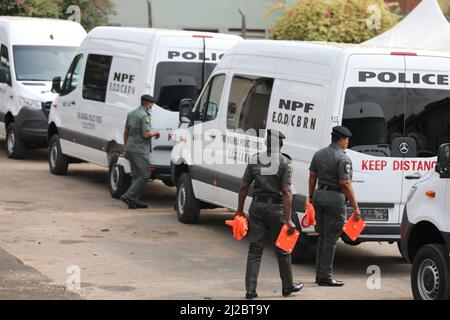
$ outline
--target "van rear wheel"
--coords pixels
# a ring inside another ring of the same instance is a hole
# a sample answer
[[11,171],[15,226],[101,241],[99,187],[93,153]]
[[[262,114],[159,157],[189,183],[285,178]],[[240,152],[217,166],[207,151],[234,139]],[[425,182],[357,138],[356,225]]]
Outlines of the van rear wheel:
[[10,123],[7,128],[6,143],[6,152],[8,157],[12,159],[22,159],[24,156],[26,152],[26,147],[22,140],[20,138],[17,131],[17,127],[15,123]]
[[123,194],[127,191],[131,184],[131,180],[132,180],[130,175],[126,173],[123,167],[117,163],[119,158],[119,155],[113,155],[111,161],[109,168],[109,187],[111,196],[116,199],[120,198]]
[[189,224],[196,223],[198,220],[200,213],[201,204],[200,200],[196,199],[193,189],[191,178],[189,173],[182,173],[178,181],[176,196],[176,211],[178,220],[183,223]]
[[68,157],[62,153],[59,136],[55,134],[51,137],[49,145],[49,157],[48,155],[49,163],[49,167],[52,174],[57,175],[66,175],[68,171],[69,161]]
[[416,255],[413,262],[411,274],[411,284],[413,295],[416,300],[446,300],[450,299],[450,259],[446,247],[441,244],[430,244],[421,248]]

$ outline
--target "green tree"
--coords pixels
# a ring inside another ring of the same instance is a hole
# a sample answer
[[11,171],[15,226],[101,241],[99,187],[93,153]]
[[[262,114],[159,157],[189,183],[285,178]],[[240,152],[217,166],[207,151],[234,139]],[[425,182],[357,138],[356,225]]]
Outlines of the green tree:
[[72,5],[77,5],[80,9],[81,19],[81,23],[85,28],[88,31],[97,26],[107,25],[109,16],[115,14],[114,8],[111,0],[58,0],[61,14],[60,18],[67,18],[73,13],[67,13],[67,9]]
[[285,8],[284,12],[278,19],[269,31],[270,37],[274,39],[313,41],[325,41],[347,43],[359,43],[374,37],[390,28],[398,22],[400,16],[391,12],[390,9],[383,0],[298,0],[293,4]]
[[0,15],[22,16],[37,17],[43,17],[58,18],[60,15],[60,8],[57,2],[49,0],[2,0],[0,3]]
[[35,17],[41,17],[67,19],[76,17],[78,13],[77,11],[66,12],[70,6],[75,5],[79,7],[79,12],[81,20],[80,22],[85,28],[88,31],[96,26],[107,24],[109,16],[115,14],[111,0],[0,0],[0,15],[22,16]]

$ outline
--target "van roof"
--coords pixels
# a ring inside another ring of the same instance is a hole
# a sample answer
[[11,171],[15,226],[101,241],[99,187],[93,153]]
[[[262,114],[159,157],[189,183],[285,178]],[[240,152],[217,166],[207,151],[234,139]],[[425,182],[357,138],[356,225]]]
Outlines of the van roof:
[[67,20],[44,18],[35,18],[11,16],[0,16],[0,39],[8,42],[13,45],[46,45],[69,46],[79,46],[86,35],[86,32],[80,24],[72,21]]
[[196,31],[172,30],[148,28],[118,27],[106,26],[104,27],[97,27],[89,32],[87,38],[94,39],[107,39],[128,42],[133,42],[139,44],[147,45],[156,37],[166,36],[187,37],[192,37],[196,36],[203,37],[209,37],[220,40],[241,40],[241,37],[233,35]]
[[230,50],[229,55],[248,55],[256,57],[267,57],[296,60],[303,60],[331,66],[335,64],[338,58],[341,54],[382,54],[389,55],[395,52],[403,52],[415,53],[419,55],[427,56],[450,57],[450,53],[446,52],[430,51],[402,48],[383,47],[373,46],[368,46],[356,44],[349,44],[326,42],[312,42],[277,40],[246,40],[238,43]]

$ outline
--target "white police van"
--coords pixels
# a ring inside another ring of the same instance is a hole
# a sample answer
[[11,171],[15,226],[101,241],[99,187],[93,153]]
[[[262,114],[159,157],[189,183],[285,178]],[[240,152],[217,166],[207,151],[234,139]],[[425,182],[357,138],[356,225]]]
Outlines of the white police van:
[[414,298],[420,300],[427,300],[450,299],[450,205],[448,201],[450,197],[450,144],[446,143],[440,147],[437,163],[436,170],[429,173],[413,186],[409,193],[408,200],[404,210],[401,231],[401,247],[403,254],[408,261],[412,263],[411,284]]
[[[287,138],[283,149],[293,160],[294,211],[293,220],[300,227],[299,221],[303,215],[308,188],[309,166],[314,152],[330,143],[332,126],[343,124],[353,132],[347,153],[353,161],[353,184],[357,199],[367,226],[355,243],[343,236],[344,242],[355,245],[365,241],[399,242],[401,218],[408,191],[416,180],[435,167],[439,144],[450,136],[450,88],[449,83],[450,55],[445,53],[399,50],[351,45],[262,40],[258,41],[249,40],[237,44],[217,66],[193,110],[187,100],[181,101],[180,120],[185,123],[173,134],[176,141],[172,156],[172,177],[177,186],[177,213],[179,220],[185,223],[196,222],[205,203],[236,210],[240,182],[249,156],[264,148],[264,134],[257,137],[254,130],[273,128],[282,131]],[[305,229],[293,255],[294,260],[301,260],[304,254],[317,238],[311,228]],[[347,208],[347,215],[352,214],[352,208]]]
[[56,97],[50,90],[53,77],[64,75],[76,50],[86,35],[84,28],[78,23],[63,20],[1,16],[0,22],[0,135],[6,135],[6,151],[9,158],[22,158],[25,154],[27,148],[46,147],[47,143],[47,117],[51,102]]
[[161,133],[160,138],[152,142],[151,159],[153,178],[161,179],[166,185],[171,185],[170,167],[170,155],[173,144],[169,135],[172,130],[178,126],[178,108],[180,99],[186,97],[196,99],[208,77],[224,54],[242,38],[236,36],[210,33],[151,29],[108,27],[98,27],[90,31],[78,50],[74,59],[62,83],[60,78],[54,78],[53,91],[60,93],[52,105],[48,122],[49,162],[51,173],[59,175],[67,174],[69,162],[86,161],[110,168],[110,187],[111,195],[117,198],[126,191],[130,182],[128,160],[119,156],[123,151],[124,145],[123,134],[127,113],[139,106],[141,94],[148,93],[158,99],[159,106],[153,106],[152,115],[152,127]]

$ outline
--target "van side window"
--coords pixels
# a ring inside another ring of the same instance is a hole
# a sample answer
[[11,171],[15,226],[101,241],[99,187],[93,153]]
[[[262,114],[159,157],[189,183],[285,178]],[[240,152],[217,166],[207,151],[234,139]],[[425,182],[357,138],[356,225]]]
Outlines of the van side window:
[[97,101],[101,102],[105,102],[107,86],[112,59],[112,56],[99,55],[95,54],[89,54],[88,57],[84,77],[82,95],[84,99]]
[[349,143],[349,149],[366,154],[379,157],[391,157],[392,147],[392,142],[397,138],[404,136],[404,120],[405,90],[401,88],[353,87],[347,89],[343,113],[343,119],[342,124],[348,128],[352,133]]
[[79,81],[79,77],[83,60],[83,54],[78,54],[74,59],[64,80],[62,87],[62,91],[64,95],[69,93],[73,91],[77,86]]
[[[243,131],[250,135],[254,135],[266,128],[267,117],[272,91],[274,80],[273,78],[259,77],[243,75],[235,75],[232,80],[227,113],[227,129]],[[247,132],[250,128],[252,130]]]
[[200,97],[197,109],[194,113],[194,121],[200,121],[204,122],[214,120],[218,113],[220,103],[224,85],[225,81],[225,75],[221,74],[216,76],[212,78],[203,92],[203,95]]
[[0,78],[0,83],[5,83],[11,86],[11,82],[10,63],[9,58],[8,49],[5,45],[1,45],[0,64],[0,71],[1,69]]

